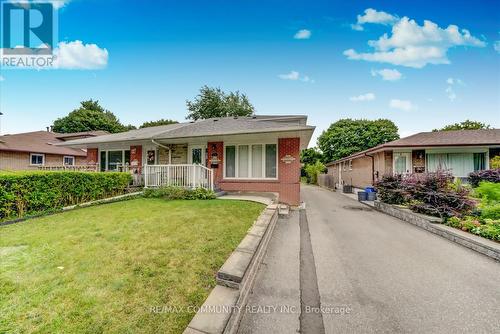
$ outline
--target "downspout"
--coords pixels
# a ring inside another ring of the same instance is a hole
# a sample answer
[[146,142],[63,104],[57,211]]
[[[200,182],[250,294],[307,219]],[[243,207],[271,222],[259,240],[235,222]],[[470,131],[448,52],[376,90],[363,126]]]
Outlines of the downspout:
[[151,139],[152,143],[163,148],[167,149],[169,153],[169,162],[167,163],[171,164],[171,148],[155,141],[154,139]]
[[370,155],[366,153],[365,152],[365,156],[367,156],[371,158],[371,168],[372,174],[371,172],[372,178],[372,186],[376,185],[375,184],[375,180],[374,167],[374,156],[372,155]]

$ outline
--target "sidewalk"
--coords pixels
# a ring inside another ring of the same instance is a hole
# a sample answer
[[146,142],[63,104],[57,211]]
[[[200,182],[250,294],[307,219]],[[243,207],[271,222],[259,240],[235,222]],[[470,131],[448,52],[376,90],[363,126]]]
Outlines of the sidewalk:
[[289,218],[279,218],[265,257],[259,269],[252,293],[247,304],[246,311],[240,324],[239,333],[297,333],[300,327],[299,319],[301,306],[300,304],[299,259],[300,240],[299,211],[290,211]]

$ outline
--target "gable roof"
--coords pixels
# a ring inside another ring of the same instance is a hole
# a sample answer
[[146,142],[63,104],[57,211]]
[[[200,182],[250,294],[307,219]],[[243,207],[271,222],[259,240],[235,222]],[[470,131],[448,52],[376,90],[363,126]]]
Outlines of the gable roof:
[[121,133],[113,134],[90,138],[74,140],[59,144],[60,146],[83,145],[96,144],[113,142],[158,139],[170,139],[187,138],[209,136],[275,132],[292,131],[310,131],[314,131],[315,127],[306,125],[307,120],[307,116],[261,116],[239,117],[226,117],[205,119],[192,122],[186,122],[133,130]]
[[61,147],[54,145],[64,141],[56,137],[60,134],[46,131],[37,131],[35,132],[31,132],[7,135],[0,136],[0,151],[12,151],[38,153],[78,156],[86,156],[86,152],[80,149],[76,149],[67,147]]
[[328,163],[327,166],[343,161],[363,156],[368,153],[372,153],[377,151],[394,148],[431,147],[471,146],[489,146],[500,145],[500,129],[484,129],[480,130],[461,130],[449,131],[423,132],[393,141],[385,143],[369,149],[355,153],[347,157]]

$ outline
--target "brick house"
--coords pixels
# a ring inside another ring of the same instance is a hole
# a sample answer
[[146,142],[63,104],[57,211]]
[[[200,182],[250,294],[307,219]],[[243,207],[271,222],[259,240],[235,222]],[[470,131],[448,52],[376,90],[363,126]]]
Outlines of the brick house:
[[102,131],[95,131],[64,134],[55,133],[50,131],[38,131],[32,132],[7,135],[0,136],[0,170],[29,170],[38,169],[42,167],[53,167],[86,165],[86,154],[85,150],[56,146],[56,144],[72,139],[93,137],[109,133]]
[[259,116],[246,117],[224,117],[132,130],[127,132],[96,137],[69,141],[58,145],[87,150],[87,164],[97,164],[100,171],[129,170],[133,173],[135,179],[142,181],[147,188],[165,185],[175,185],[191,187],[201,187],[232,192],[245,191],[268,192],[278,193],[281,202],[297,206],[300,201],[300,151],[307,147],[315,127],[307,125],[307,116]]
[[424,132],[383,144],[377,146],[367,150],[355,153],[347,157],[326,164],[330,176],[338,189],[345,184],[358,188],[364,188],[372,185],[385,174],[390,174],[394,173],[403,174],[431,172],[441,169],[450,171],[456,177],[465,178],[471,171],[489,169],[489,160],[495,156],[500,155],[500,129],[489,129],[487,130],[464,130],[452,131]]

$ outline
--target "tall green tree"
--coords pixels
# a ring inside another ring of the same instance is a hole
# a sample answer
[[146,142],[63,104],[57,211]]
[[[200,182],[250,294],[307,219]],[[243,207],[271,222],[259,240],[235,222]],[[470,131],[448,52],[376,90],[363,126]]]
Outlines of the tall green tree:
[[320,151],[315,147],[311,147],[313,148],[308,148],[301,151],[300,156],[300,161],[305,165],[313,164],[317,162],[318,161],[322,160],[322,155]]
[[168,119],[160,119],[160,120],[144,122],[139,128],[143,128],[159,126],[164,125],[174,124],[178,123],[177,121]]
[[357,120],[349,119],[341,119],[330,125],[330,127],[321,134],[318,139],[318,147],[323,153],[323,161],[325,163],[343,158],[357,152],[365,150],[387,142],[395,140],[399,138],[397,126],[391,121],[386,119],[370,120],[361,119]]
[[477,121],[473,121],[468,119],[465,121],[448,125],[440,129],[433,129],[433,132],[442,131],[464,130],[471,130],[486,129],[490,129],[490,125]]
[[247,96],[239,91],[226,93],[219,88],[209,87],[205,85],[200,90],[200,92],[193,101],[186,100],[186,103],[188,111],[187,119],[195,120],[220,117],[237,116],[252,116],[255,112],[255,108],[250,102]]
[[131,125],[123,125],[113,113],[103,108],[99,103],[99,101],[90,99],[91,100],[82,101],[80,107],[70,112],[67,116],[57,119],[53,123],[53,131],[60,133],[68,133],[88,131],[101,130],[107,131],[111,133],[115,133],[127,131],[136,128]]

